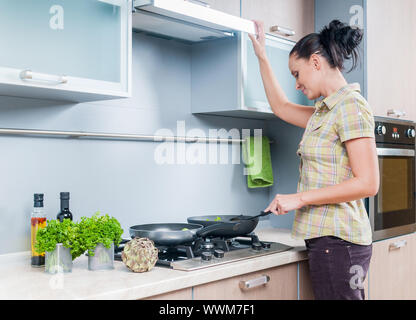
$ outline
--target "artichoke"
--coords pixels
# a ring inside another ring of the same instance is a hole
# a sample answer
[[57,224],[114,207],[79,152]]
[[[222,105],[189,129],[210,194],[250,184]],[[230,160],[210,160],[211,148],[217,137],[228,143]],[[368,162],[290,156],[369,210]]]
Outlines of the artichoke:
[[121,257],[123,262],[128,268],[134,272],[143,272],[150,271],[154,266],[158,258],[158,249],[154,246],[154,242],[147,238],[135,238],[125,244]]

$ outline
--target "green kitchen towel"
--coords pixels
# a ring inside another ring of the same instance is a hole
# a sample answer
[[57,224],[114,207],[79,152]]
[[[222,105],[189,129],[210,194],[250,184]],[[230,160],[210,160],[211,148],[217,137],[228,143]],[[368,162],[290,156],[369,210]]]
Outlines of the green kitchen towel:
[[244,172],[247,176],[248,188],[255,188],[268,187],[273,185],[273,174],[271,160],[269,139],[265,136],[259,136],[257,137],[247,137],[243,146],[243,159],[246,166]]

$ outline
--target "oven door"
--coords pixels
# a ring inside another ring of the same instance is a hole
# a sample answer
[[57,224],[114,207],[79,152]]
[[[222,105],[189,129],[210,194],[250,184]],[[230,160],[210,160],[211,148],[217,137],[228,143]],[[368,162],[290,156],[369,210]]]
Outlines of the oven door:
[[377,148],[380,172],[380,187],[377,195],[369,199],[369,207],[370,219],[373,231],[373,240],[380,240],[416,231],[415,187],[415,149],[386,148]]

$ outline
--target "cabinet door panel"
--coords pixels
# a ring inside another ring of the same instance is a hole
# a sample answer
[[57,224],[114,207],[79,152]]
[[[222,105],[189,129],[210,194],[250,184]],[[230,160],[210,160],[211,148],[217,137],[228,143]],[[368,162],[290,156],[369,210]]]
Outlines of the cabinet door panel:
[[[296,83],[295,79],[290,72],[288,65],[289,61],[289,54],[295,42],[282,40],[271,37],[266,40],[266,52],[275,75],[288,98],[291,102],[303,105],[310,105],[311,103],[303,93],[296,89]],[[259,63],[254,51],[251,40],[244,34],[243,40],[243,44],[247,50],[243,49],[243,53],[247,51],[246,58],[246,62],[242,61],[246,71],[243,76],[244,88],[244,101],[245,107],[259,110],[267,112],[271,112],[271,108],[267,99],[259,67]]]
[[116,82],[120,82],[121,28],[121,21],[120,6],[112,5],[103,1],[91,0],[67,0],[43,1],[24,0],[14,1],[8,1],[2,0],[0,4],[0,36],[3,42],[7,44],[7,48],[0,51],[1,66],[20,69],[30,69],[34,72],[75,76],[76,77]]
[[[207,299],[224,300],[228,299],[239,300],[253,300],[257,299],[261,300],[286,299],[297,300],[297,264],[290,264],[287,265],[239,276],[210,283],[198,286],[194,288],[194,299],[199,300]],[[247,281],[257,279],[264,275],[270,276],[270,280],[267,284],[249,289],[240,289],[239,285],[240,281]]]
[[297,34],[289,39],[298,41],[304,36],[310,33],[314,32],[314,0],[262,0],[242,0],[241,4],[242,16],[244,18],[252,20],[260,20],[264,22],[266,32],[270,32],[270,27],[276,25],[293,29]]
[[369,271],[369,292],[371,300],[388,299],[416,299],[416,284],[414,275],[414,271],[416,267],[415,259],[416,257],[415,253],[416,247],[415,234],[398,237],[373,243],[373,253]]
[[394,109],[406,112],[404,119],[416,120],[415,104],[416,102],[416,81],[413,74],[415,69],[414,57],[416,45],[416,40],[414,36],[415,24],[414,19],[416,11],[414,0],[399,0],[395,1],[385,0],[367,0],[367,15],[368,37],[367,53],[368,67],[368,100],[375,110],[375,114],[381,116],[387,116],[387,109]]
[[302,300],[313,300],[314,298],[312,283],[310,278],[309,267],[308,261],[303,261],[299,262],[299,299]]
[[131,0],[26,0],[14,1],[0,0],[0,37],[6,45],[0,52],[0,94],[45,98],[81,101],[129,96],[131,91],[130,82],[131,54]]

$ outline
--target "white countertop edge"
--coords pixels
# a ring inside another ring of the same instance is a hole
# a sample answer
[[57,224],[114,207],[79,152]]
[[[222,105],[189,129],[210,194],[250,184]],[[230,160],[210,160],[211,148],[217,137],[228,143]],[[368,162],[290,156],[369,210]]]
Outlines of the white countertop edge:
[[279,242],[294,247],[290,250],[258,257],[192,271],[181,271],[163,267],[154,267],[151,271],[143,273],[134,273],[128,270],[123,263],[118,261],[114,262],[115,269],[106,271],[88,271],[88,257],[82,256],[74,261],[72,273],[64,274],[62,278],[64,284],[59,288],[55,288],[50,284],[57,279],[53,275],[47,274],[40,269],[30,267],[30,252],[19,252],[0,255],[0,299],[49,299],[53,300],[66,299],[122,299],[127,300],[148,298],[154,296],[250,273],[298,262],[307,259],[307,255],[303,240],[296,240],[291,238],[289,230],[271,228],[255,231],[261,241],[270,241]]
[[[307,259],[306,252],[298,250],[300,248],[295,248],[288,251],[245,260],[238,262],[230,263],[218,266],[192,271],[188,271],[170,270],[177,273],[177,277],[129,288],[87,297],[85,299],[119,299],[121,293],[125,299],[141,299],[196,286],[229,278],[267,269],[298,262]],[[161,269],[163,267],[158,267],[153,270]]]

